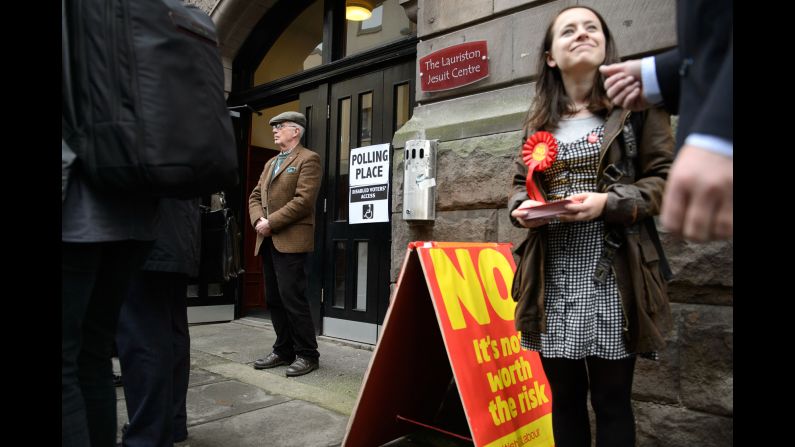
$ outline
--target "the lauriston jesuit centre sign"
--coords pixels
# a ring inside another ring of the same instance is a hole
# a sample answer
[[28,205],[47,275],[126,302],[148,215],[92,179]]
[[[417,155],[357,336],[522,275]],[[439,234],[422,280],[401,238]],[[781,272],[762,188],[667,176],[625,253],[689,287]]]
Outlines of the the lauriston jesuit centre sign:
[[429,92],[452,89],[473,83],[489,76],[487,42],[483,40],[463,43],[439,50],[422,57],[419,61],[420,83],[422,91]]

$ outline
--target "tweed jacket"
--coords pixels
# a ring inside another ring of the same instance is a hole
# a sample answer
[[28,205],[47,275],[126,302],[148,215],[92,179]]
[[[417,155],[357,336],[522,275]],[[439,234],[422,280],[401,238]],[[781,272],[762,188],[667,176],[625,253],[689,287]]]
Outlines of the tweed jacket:
[[[272,230],[272,241],[277,250],[284,253],[297,253],[310,252],[314,250],[315,205],[321,183],[322,172],[319,154],[298,144],[280,167],[276,175],[272,176],[274,157],[266,163],[258,181],[249,198],[249,213],[252,226],[262,217],[267,218]],[[258,255],[264,238],[261,234],[257,233],[255,255]]]
[[[616,228],[621,230],[624,239],[613,261],[613,271],[616,278],[624,314],[623,334],[630,352],[644,353],[659,350],[665,346],[664,336],[672,324],[666,284],[659,267],[660,256],[652,240],[653,222],[648,221],[659,213],[664,186],[673,157],[674,144],[669,115],[661,109],[650,109],[645,116],[642,133],[639,137],[635,181],[624,179],[598,190],[608,194],[602,217],[606,230]],[[546,317],[544,305],[544,278],[547,235],[546,225],[529,229],[526,238],[514,252],[520,256],[514,280],[513,298],[517,303],[515,314],[515,328],[520,331],[546,332]],[[606,167],[619,162],[623,155],[623,139],[619,138],[623,125],[628,119],[629,112],[615,108],[606,120],[604,141],[600,150],[597,179],[604,177]],[[515,173],[513,181],[513,194],[508,205],[509,214],[528,198],[525,183],[527,167],[519,156],[515,161]],[[546,194],[542,175],[534,176],[541,193]],[[511,217],[512,224],[520,227],[515,218]]]

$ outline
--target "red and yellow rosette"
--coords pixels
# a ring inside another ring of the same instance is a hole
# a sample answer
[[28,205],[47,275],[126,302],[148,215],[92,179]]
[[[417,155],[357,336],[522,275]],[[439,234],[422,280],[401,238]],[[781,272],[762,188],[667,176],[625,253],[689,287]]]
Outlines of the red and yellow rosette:
[[551,133],[544,131],[538,131],[529,137],[524,144],[522,150],[522,155],[524,163],[528,166],[528,172],[526,180],[526,184],[529,198],[539,202],[546,203],[532,178],[534,171],[541,172],[550,167],[555,160],[557,153],[557,143],[554,137]]

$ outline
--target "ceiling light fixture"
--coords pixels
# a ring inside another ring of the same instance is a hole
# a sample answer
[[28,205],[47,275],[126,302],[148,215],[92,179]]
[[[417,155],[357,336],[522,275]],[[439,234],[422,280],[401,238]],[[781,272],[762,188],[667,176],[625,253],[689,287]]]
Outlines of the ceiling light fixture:
[[375,0],[346,0],[346,19],[352,21],[363,21],[369,19],[375,6]]

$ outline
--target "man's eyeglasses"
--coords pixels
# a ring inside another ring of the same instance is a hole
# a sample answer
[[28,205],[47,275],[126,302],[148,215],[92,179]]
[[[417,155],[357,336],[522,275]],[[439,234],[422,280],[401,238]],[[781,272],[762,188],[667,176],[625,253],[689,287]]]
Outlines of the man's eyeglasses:
[[282,123],[278,123],[278,124],[272,126],[272,129],[275,130],[280,130],[285,127],[289,127],[298,128],[295,126],[291,125]]

